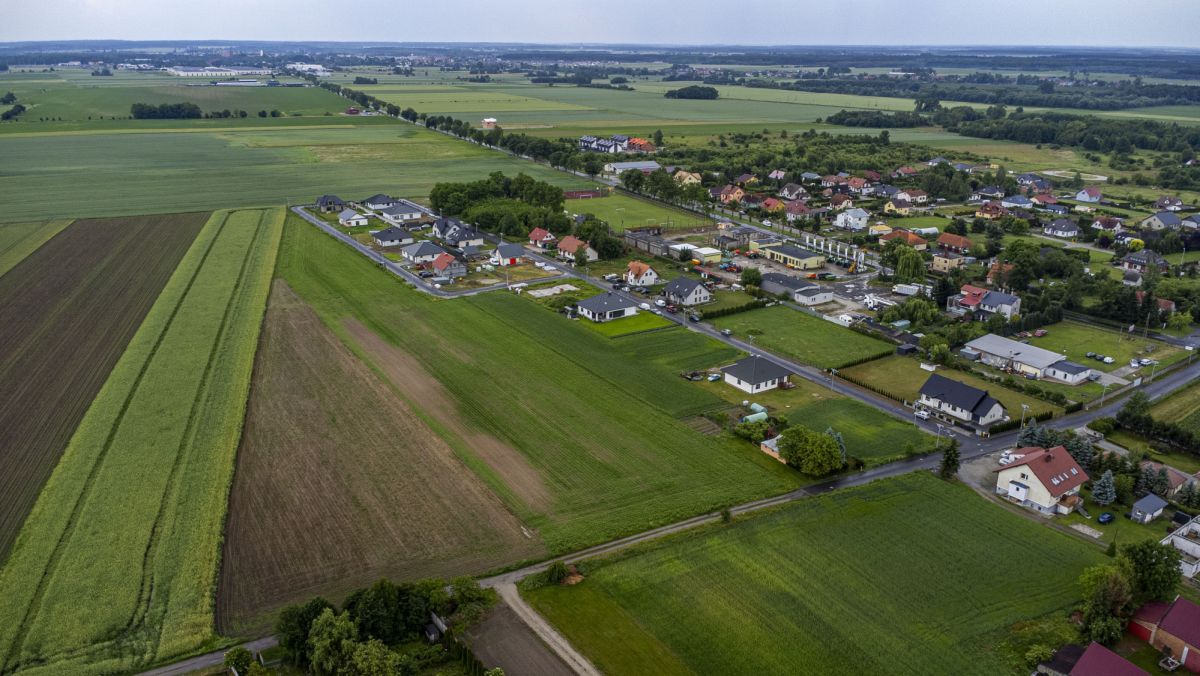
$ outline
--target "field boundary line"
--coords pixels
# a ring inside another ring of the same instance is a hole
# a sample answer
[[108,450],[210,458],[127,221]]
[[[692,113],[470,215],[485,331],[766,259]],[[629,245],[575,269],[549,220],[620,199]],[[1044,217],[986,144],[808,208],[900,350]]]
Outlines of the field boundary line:
[[62,555],[63,544],[70,539],[78,522],[79,513],[113,441],[131,402],[152,362],[186,298],[189,294],[216,241],[223,232],[228,221],[229,212],[221,212],[221,221],[216,234],[209,240],[199,262],[179,297],[179,301],[172,310],[150,349],[125,397],[100,451],[93,462],[73,506],[67,522],[40,577],[12,644],[0,670],[5,671],[20,659],[20,654],[31,626],[29,622],[41,605],[48,581],[52,576]]

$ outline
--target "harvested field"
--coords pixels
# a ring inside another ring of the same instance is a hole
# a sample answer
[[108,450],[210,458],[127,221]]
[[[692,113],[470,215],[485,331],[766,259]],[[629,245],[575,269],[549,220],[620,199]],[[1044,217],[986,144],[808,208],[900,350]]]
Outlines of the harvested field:
[[[205,220],[204,213],[79,221],[32,252],[0,278],[0,389],[8,403],[0,409],[0,499],[0,560],[2,560],[79,422]],[[13,252],[52,231],[55,224],[39,224],[38,228],[10,240],[3,253]]]
[[[546,554],[541,541],[522,534],[522,525],[387,382],[356,357],[280,279],[274,285],[259,350],[229,510],[218,602],[218,629],[226,635],[269,630],[270,615],[279,608],[320,594],[338,603],[348,593],[381,577],[409,580],[474,573]],[[393,383],[404,388],[408,380]]]
[[498,605],[490,610],[483,621],[467,630],[465,637],[475,655],[488,667],[500,666],[507,674],[535,674],[539,676],[570,676],[574,673],[533,631],[505,602],[501,601]]

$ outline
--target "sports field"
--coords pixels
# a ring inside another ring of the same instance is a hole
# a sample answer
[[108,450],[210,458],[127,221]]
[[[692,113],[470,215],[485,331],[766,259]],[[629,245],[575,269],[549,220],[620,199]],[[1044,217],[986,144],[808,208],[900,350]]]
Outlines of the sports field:
[[740,338],[806,364],[822,368],[837,368],[866,359],[887,355],[893,351],[892,346],[882,341],[850,330],[838,325],[783,306],[776,306],[718,318],[712,322],[718,329],[730,329]]
[[213,600],[227,497],[246,404],[255,349],[283,219],[282,209],[214,213],[182,260],[83,419],[25,523],[0,576],[0,625],[11,629],[0,635],[1,671],[28,668],[29,673],[104,673],[138,671],[138,667],[201,648],[213,639]]
[[[205,213],[77,221],[0,275],[0,389],[7,401],[0,409],[0,495],[0,557],[1,561],[85,412],[206,219]],[[0,260],[62,228],[54,223],[28,227],[8,226],[0,229],[0,236],[12,228],[27,232],[0,253]]]
[[666,207],[660,203],[641,199],[618,193],[607,197],[566,200],[564,209],[573,214],[591,214],[609,223],[612,229],[619,232],[628,229],[640,227],[660,227],[666,229],[684,229],[712,227],[713,221],[693,212]]
[[680,420],[725,405],[721,399],[677,377],[679,364],[726,359],[730,349],[698,334],[672,329],[610,339],[514,294],[492,293],[452,302],[435,301],[410,290],[351,251],[298,219],[291,219],[280,255],[279,274],[353,350],[386,376],[457,454],[553,552],[568,551],[746,499],[779,493],[797,485],[796,474],[731,438],[704,437]]
[[[924,673],[1011,673],[1023,666],[1007,663],[995,649],[1014,623],[1067,609],[1079,596],[1075,581],[1083,568],[1104,560],[1100,549],[994,506],[963,485],[916,473],[809,499],[766,513],[666,539],[601,561],[583,564],[584,582],[571,586],[549,586],[523,592],[529,601],[607,674]],[[1032,569],[1039,573],[1021,575],[1020,593],[1012,593],[1013,572]]]

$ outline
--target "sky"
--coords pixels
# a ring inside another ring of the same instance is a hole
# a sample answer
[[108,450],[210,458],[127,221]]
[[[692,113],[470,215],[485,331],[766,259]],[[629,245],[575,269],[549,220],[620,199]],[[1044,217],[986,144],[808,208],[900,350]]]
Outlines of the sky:
[[85,39],[176,40],[286,40],[436,42],[615,43],[781,45],[998,45],[1192,47],[1200,16],[1200,1],[1188,0],[1014,0],[986,3],[976,0],[861,0],[846,3],[823,0],[531,0],[114,0],[3,0],[0,4],[0,41]]

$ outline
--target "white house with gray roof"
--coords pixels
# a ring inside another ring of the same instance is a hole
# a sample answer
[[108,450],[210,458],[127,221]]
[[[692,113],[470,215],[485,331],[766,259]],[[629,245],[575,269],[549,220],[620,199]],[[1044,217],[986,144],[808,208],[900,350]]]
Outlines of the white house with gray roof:
[[699,281],[685,277],[679,277],[667,283],[662,292],[664,296],[673,302],[686,306],[692,306],[712,301],[711,292]]
[[729,366],[722,368],[725,382],[743,391],[754,394],[778,388],[793,372],[771,361],[759,356],[751,355]]
[[340,213],[338,217],[339,224],[345,227],[355,227],[368,225],[369,221],[367,216],[352,209],[347,208]]
[[577,312],[582,316],[595,322],[604,322],[637,314],[637,305],[634,301],[617,294],[609,292],[597,295],[581,301],[576,306]]
[[951,419],[970,424],[977,427],[985,427],[1005,419],[1005,408],[985,391],[935,373],[930,375],[919,391],[917,405],[945,419]]
[[429,263],[436,259],[440,254],[447,253],[445,250],[429,241],[422,241],[405,247],[402,251],[402,257],[414,263]]
[[385,247],[399,246],[414,243],[414,238],[408,230],[394,226],[391,226],[382,230],[371,233],[372,238],[379,246]]

